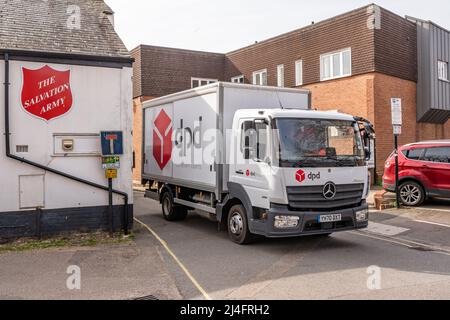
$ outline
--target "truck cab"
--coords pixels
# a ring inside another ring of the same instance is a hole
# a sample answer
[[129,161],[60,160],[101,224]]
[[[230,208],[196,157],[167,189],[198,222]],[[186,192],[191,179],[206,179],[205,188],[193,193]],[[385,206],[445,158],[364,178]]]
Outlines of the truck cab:
[[228,196],[221,206],[226,207],[227,202],[239,199],[240,204],[228,209],[226,213],[229,233],[232,240],[238,243],[244,243],[250,240],[252,233],[270,237],[284,237],[306,235],[328,235],[334,232],[365,228],[368,224],[368,206],[366,201],[369,191],[369,177],[367,163],[367,152],[364,147],[358,122],[353,116],[335,112],[323,112],[307,110],[272,109],[236,110],[232,128],[233,136],[231,150],[235,151],[233,159],[229,158]]

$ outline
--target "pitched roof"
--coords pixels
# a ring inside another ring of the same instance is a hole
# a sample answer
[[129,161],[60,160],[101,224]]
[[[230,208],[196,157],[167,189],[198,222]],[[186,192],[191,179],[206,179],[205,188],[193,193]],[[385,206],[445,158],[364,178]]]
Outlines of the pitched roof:
[[[117,34],[106,13],[112,13],[111,9],[101,0],[0,0],[0,49],[56,53],[108,57],[129,58],[130,54]],[[72,17],[79,12],[79,28],[77,28],[77,20]]]

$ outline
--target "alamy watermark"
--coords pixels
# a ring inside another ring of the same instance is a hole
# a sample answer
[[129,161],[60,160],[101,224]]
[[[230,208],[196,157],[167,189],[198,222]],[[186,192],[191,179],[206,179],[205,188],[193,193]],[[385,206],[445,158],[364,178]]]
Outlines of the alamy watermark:
[[382,281],[381,274],[381,269],[379,266],[373,265],[368,267],[366,272],[369,276],[367,279],[367,288],[370,290],[381,290],[381,279]]
[[79,266],[75,265],[71,265],[67,268],[66,272],[69,276],[66,281],[66,286],[68,290],[81,290],[81,269]]

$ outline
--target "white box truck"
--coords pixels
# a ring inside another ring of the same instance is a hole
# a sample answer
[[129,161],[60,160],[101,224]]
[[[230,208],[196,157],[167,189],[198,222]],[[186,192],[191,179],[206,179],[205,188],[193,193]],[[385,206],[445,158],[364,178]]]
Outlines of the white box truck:
[[256,235],[271,237],[289,237],[307,235],[327,235],[334,232],[365,228],[368,224],[368,206],[365,200],[369,192],[369,177],[367,163],[369,152],[364,146],[357,118],[342,113],[314,111],[310,109],[311,93],[306,90],[280,88],[224,83],[216,83],[149,101],[144,104],[143,181],[150,184],[145,196],[161,202],[164,218],[171,221],[184,219],[189,210],[206,213],[221,226],[226,226],[231,240],[240,244],[248,243]]

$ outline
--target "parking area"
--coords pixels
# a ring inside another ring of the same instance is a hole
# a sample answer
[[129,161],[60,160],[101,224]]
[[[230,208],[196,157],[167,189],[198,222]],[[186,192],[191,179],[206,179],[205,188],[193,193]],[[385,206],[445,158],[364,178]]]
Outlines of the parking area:
[[440,225],[420,222],[414,215],[423,219],[421,210],[403,210],[399,212],[371,212],[371,228],[362,232],[337,233],[328,238],[316,237],[285,239],[261,239],[248,246],[240,246],[230,242],[225,231],[218,232],[216,224],[193,213],[185,221],[174,223],[163,220],[159,203],[143,198],[143,193],[136,193],[136,216],[165,242],[171,251],[189,272],[189,277],[167,251],[162,251],[169,269],[182,296],[188,299],[201,299],[209,297],[213,299],[341,299],[354,298],[359,299],[398,298],[403,299],[450,298],[450,223],[445,226],[444,221],[450,222],[450,212],[433,212],[435,221],[441,221]]

